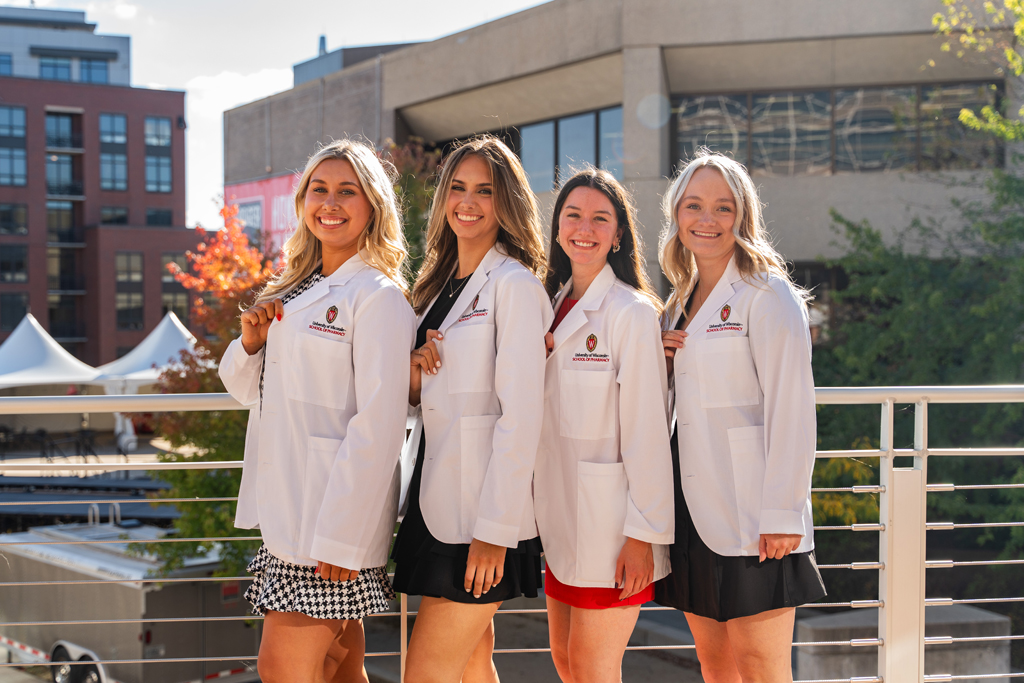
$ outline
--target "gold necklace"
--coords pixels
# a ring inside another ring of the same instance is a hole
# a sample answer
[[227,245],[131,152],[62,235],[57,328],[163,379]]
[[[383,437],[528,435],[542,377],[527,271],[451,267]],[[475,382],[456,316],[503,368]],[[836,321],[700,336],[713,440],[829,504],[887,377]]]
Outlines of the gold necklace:
[[468,275],[457,287],[453,287],[452,282],[456,279],[453,275],[448,284],[449,284],[450,291],[449,298],[453,298],[465,285],[468,281],[469,277]]

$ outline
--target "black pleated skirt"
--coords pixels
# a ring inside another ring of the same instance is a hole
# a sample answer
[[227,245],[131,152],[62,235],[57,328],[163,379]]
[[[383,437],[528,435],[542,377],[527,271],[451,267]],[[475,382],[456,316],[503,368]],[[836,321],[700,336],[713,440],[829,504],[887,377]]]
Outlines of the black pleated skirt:
[[655,584],[655,599],[657,603],[721,622],[782,608],[794,607],[817,601],[827,594],[820,576],[813,551],[788,555],[781,560],[769,559],[760,563],[758,556],[722,556],[711,550],[702,540],[693,523],[682,491],[677,434],[672,435],[672,446],[675,493],[675,542],[670,548],[671,574]]
[[425,456],[425,435],[421,434],[419,450],[409,490],[407,511],[398,531],[391,557],[396,564],[393,585],[395,592],[439,598],[467,604],[492,604],[521,596],[536,597],[542,581],[541,562],[542,547],[539,537],[519,542],[517,548],[507,548],[502,580],[479,598],[466,591],[464,586],[469,544],[447,544],[436,539],[430,532],[423,518],[419,500],[423,463]]

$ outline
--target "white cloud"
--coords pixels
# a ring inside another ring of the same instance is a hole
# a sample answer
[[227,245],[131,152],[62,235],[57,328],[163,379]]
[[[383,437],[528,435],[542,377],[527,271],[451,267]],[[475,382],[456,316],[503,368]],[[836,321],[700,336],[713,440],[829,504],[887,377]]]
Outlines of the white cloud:
[[188,129],[187,134],[187,223],[191,226],[198,222],[209,228],[219,227],[218,205],[213,202],[223,191],[223,142],[222,117],[225,110],[287,89],[292,86],[292,69],[266,69],[256,73],[245,75],[227,71],[214,76],[202,76],[191,79],[185,85]]
[[121,3],[117,3],[114,7],[114,14],[121,19],[133,19],[136,15],[138,11],[138,7],[132,4],[123,2]]

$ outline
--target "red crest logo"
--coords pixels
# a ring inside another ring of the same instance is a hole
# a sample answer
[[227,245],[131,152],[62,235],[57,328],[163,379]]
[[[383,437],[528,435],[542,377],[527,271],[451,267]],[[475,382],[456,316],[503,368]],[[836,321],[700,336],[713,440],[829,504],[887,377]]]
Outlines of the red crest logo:
[[326,319],[328,324],[332,324],[337,317],[338,313],[338,308],[335,306],[331,306],[328,310],[326,314]]
[[721,309],[720,316],[722,321],[725,322],[728,320],[731,312],[731,307],[727,304]]
[[479,293],[474,299],[470,307],[470,310],[475,310],[479,301]]
[[587,337],[586,343],[586,347],[589,352],[593,352],[597,345],[597,339],[596,335],[592,334]]

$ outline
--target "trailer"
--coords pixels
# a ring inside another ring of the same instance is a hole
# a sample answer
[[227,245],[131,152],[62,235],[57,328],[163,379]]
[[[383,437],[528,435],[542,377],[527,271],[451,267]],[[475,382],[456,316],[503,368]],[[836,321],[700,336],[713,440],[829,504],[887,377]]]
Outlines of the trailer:
[[[245,587],[240,581],[202,581],[220,566],[216,551],[186,562],[182,569],[159,577],[160,562],[154,557],[133,550],[129,546],[164,538],[170,531],[130,520],[99,523],[98,514],[88,523],[33,527],[24,532],[0,535],[0,642],[16,660],[27,663],[60,662],[97,662],[93,664],[51,666],[51,678],[57,683],[176,683],[217,679],[218,683],[239,683],[258,680],[253,659],[200,662],[160,662],[166,659],[232,657],[253,658],[258,652],[261,622],[237,618],[251,615],[242,596]],[[237,617],[221,621],[191,621],[197,617]],[[144,660],[134,663],[103,665],[112,660]],[[171,579],[167,582],[153,581],[154,577]]]

